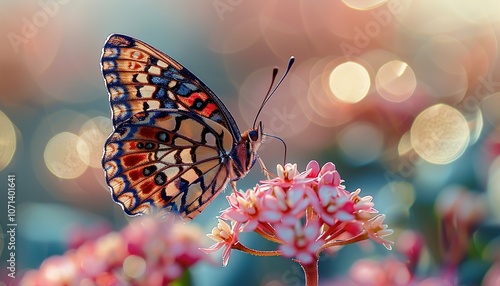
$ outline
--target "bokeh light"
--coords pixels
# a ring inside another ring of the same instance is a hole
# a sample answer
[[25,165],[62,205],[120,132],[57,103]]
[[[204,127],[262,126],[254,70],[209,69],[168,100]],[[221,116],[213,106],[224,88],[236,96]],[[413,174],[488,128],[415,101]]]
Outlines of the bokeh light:
[[377,92],[385,99],[392,102],[401,102],[409,98],[413,93],[417,84],[415,75],[412,69],[404,62],[398,60],[394,60],[387,63],[378,70],[375,81]]
[[[463,99],[467,91],[469,79],[466,69],[469,59],[467,50],[461,42],[454,38],[447,36],[436,36],[431,39],[417,51],[413,58],[414,63],[412,67],[419,80],[419,84],[423,87],[428,95],[434,98],[442,100],[446,100],[446,102],[457,103]],[[439,73],[439,77],[434,76]]]
[[16,134],[14,126],[10,119],[0,110],[0,151],[1,149],[0,156],[0,171],[7,167],[11,161],[14,154],[16,150]]
[[363,99],[367,94],[371,86],[370,76],[367,70],[361,64],[354,62],[346,62],[337,66],[330,74],[329,83],[331,91],[335,97],[341,101],[349,103],[356,103]]
[[403,217],[407,217],[410,213],[410,209],[413,205],[415,201],[416,197],[415,191],[414,187],[410,184],[406,182],[400,181],[392,181],[382,187],[382,188],[377,195],[378,200],[377,205],[381,204],[381,209],[395,219],[399,219]]
[[350,125],[340,132],[338,139],[340,148],[353,164],[360,165],[365,164],[374,160],[379,157],[383,147],[384,140],[383,135],[377,127],[370,123],[366,122],[360,122]]
[[469,141],[470,135],[469,128],[466,120],[462,114],[453,107],[443,104],[437,104],[422,111],[416,118],[411,129],[411,139],[412,145],[416,152],[424,159],[429,162],[437,164],[447,164],[457,159],[464,151]]
[[146,268],[146,262],[142,257],[135,255],[130,255],[124,260],[123,265],[123,270],[126,276],[130,277],[131,278],[137,278],[141,277],[145,274]]
[[46,146],[44,153],[44,158],[47,168],[57,177],[65,179],[71,179],[79,177],[87,169],[90,158],[89,148],[85,142],[78,136],[72,133],[66,132],[61,132],[50,139]]
[[470,112],[464,114],[465,119],[467,120],[470,131],[470,139],[469,144],[473,144],[477,142],[481,137],[480,137],[484,127],[484,123],[482,110],[476,107],[475,109],[470,111]]
[[[100,169],[102,165],[101,162],[103,151],[103,147],[104,143],[112,130],[111,120],[102,116],[98,116],[93,118],[92,118],[83,124],[80,130],[80,137],[83,141],[89,150],[88,152],[89,156],[88,162],[90,167],[96,168]],[[83,156],[82,161],[86,160],[86,154],[78,154],[81,156]]]
[[398,144],[398,155],[401,156],[402,156],[408,152],[409,152],[414,149],[413,148],[411,144],[411,141],[410,132],[405,132],[401,137]]
[[363,10],[367,10],[375,8],[387,2],[387,0],[371,0],[367,1],[359,0],[342,0],[343,3],[350,7],[354,9]]

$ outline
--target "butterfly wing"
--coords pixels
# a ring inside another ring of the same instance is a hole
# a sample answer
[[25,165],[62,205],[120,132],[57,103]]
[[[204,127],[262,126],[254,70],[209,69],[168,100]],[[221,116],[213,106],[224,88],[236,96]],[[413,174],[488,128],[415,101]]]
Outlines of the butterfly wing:
[[216,122],[185,111],[177,110],[154,110],[141,112],[129,119],[119,124],[107,141],[103,162],[108,184],[111,188],[113,199],[122,206],[125,212],[130,215],[157,213],[176,212],[187,218],[193,218],[202,211],[209,202],[224,188],[229,179],[229,170],[226,158],[233,147],[233,139],[227,129]]
[[109,36],[105,43],[101,60],[102,71],[109,94],[113,120],[114,125],[124,121],[142,111],[166,108],[188,111],[217,122],[229,130],[237,143],[241,138],[240,132],[235,121],[228,110],[217,96],[200,80],[193,74],[169,56],[141,41],[125,35],[114,34]]
[[192,218],[202,211],[206,206],[225,186],[229,179],[234,179],[230,155],[242,138],[236,123],[227,109],[217,96],[193,74],[170,57],[143,42],[128,36],[114,34],[108,37],[105,43],[101,60],[102,71],[109,94],[114,130],[106,142],[103,163],[107,181],[114,199],[130,215],[146,213],[175,211],[188,218]]

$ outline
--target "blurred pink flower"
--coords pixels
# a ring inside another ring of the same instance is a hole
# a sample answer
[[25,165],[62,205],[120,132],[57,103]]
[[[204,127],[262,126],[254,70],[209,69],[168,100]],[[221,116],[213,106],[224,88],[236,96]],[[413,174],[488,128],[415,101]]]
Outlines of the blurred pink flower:
[[81,245],[90,240],[94,240],[112,231],[112,229],[110,225],[106,223],[99,223],[88,227],[81,225],[72,225],[69,229],[67,233],[67,244],[68,248],[73,249],[80,247]]
[[409,285],[413,279],[412,275],[407,268],[405,264],[393,258],[389,258],[382,261],[379,261],[364,259],[357,261],[351,268],[349,272],[349,277],[355,285],[378,286],[393,285]]
[[20,285],[158,285],[164,285],[180,278],[185,270],[203,258],[203,253],[199,250],[201,234],[198,228],[192,225],[175,224],[171,221],[157,219],[150,217],[141,217],[134,220],[120,232],[111,232],[95,240],[89,240],[76,249],[69,250],[64,255],[51,257],[45,260],[37,270],[30,270],[22,278]]
[[411,230],[407,230],[400,233],[397,242],[395,243],[396,249],[404,258],[407,262],[409,269],[412,270],[416,269],[423,251],[424,247],[424,239],[422,235],[415,231]]
[[500,261],[498,261],[490,267],[490,268],[487,272],[482,282],[483,282],[482,286],[493,286],[500,285]]

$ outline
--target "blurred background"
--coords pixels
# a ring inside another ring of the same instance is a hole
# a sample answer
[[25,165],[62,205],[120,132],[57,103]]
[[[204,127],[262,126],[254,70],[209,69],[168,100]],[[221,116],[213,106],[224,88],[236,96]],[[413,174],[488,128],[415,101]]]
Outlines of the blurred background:
[[[439,277],[451,271],[460,285],[486,285],[500,276],[500,159],[500,74],[498,41],[500,34],[500,5],[497,1],[431,0],[254,1],[234,0],[188,1],[130,1],[25,0],[0,2],[0,113],[0,218],[3,235],[7,229],[7,187],[9,174],[16,177],[17,275],[37,267],[49,256],[64,253],[71,238],[84,238],[124,226],[128,219],[110,197],[100,162],[104,143],[111,130],[109,103],[99,64],[103,43],[110,33],[122,33],[142,40],[173,57],[201,79],[219,96],[232,113],[242,131],[250,127],[269,85],[273,66],[283,71],[290,56],[296,56],[296,62],[289,75],[265,108],[261,117],[266,132],[282,137],[288,146],[287,162],[297,163],[301,172],[310,160],[315,159],[321,164],[331,161],[335,164],[348,190],[362,189],[361,195],[374,195],[375,208],[388,215],[386,221],[395,232],[390,238],[397,243],[394,251],[386,251],[382,246],[365,243],[345,247],[334,255],[320,258],[320,280],[327,286],[348,277],[360,260],[408,262],[408,250],[420,245],[418,258],[410,270],[416,282]],[[227,268],[206,264],[197,266],[192,272],[194,285],[233,285],[244,275],[247,285],[302,285],[303,277],[295,263],[283,258],[262,258],[234,252]],[[270,170],[283,161],[284,150],[280,141],[269,138],[258,153]],[[222,194],[194,222],[207,234],[216,224],[215,216],[228,205]],[[264,177],[258,165],[237,186],[243,189],[253,186]],[[266,249],[273,246],[249,236],[248,244]],[[3,265],[7,258],[6,239],[0,247]]]

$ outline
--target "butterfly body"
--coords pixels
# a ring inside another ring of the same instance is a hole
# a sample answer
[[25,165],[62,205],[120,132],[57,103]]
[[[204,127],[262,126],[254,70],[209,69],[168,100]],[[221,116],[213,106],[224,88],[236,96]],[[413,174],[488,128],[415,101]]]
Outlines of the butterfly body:
[[194,75],[171,58],[143,42],[124,35],[111,35],[105,43],[101,63],[104,79],[109,92],[114,130],[106,142],[103,163],[107,182],[114,200],[130,215],[175,212],[186,218],[193,218],[203,210],[225,187],[229,181],[239,179],[246,175],[255,162],[256,154],[262,140],[262,125],[241,134],[235,121],[228,110],[216,95]]

